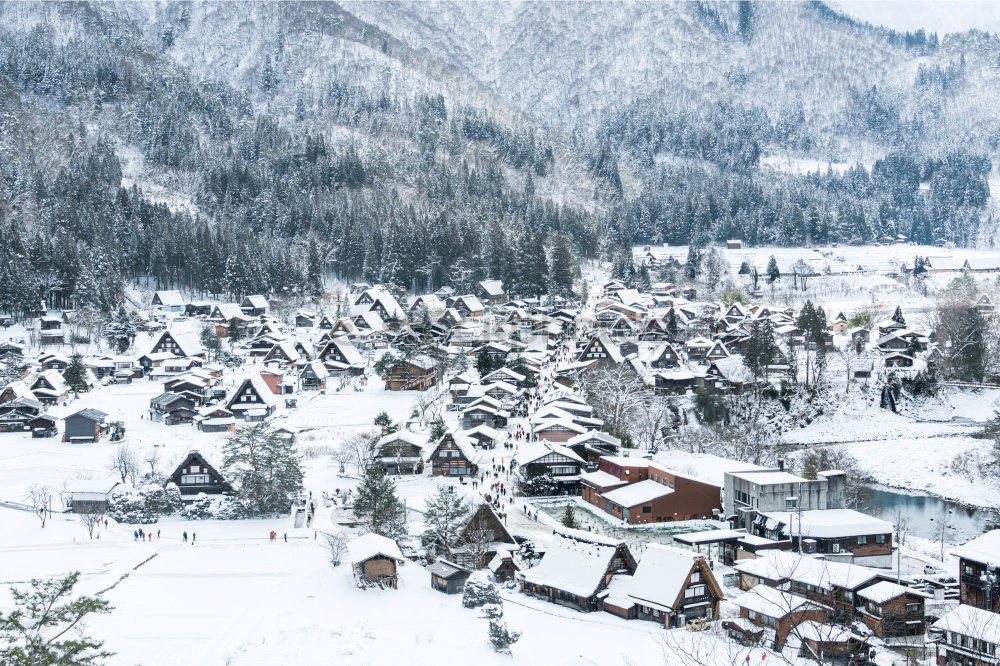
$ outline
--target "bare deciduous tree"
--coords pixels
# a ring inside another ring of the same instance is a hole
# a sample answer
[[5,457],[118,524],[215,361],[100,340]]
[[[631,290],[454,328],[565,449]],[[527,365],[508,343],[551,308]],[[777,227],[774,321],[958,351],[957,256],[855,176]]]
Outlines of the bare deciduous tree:
[[157,468],[160,461],[160,457],[159,450],[155,447],[150,447],[147,451],[142,462],[149,466],[149,478],[155,480],[157,477]]
[[377,443],[381,436],[378,431],[373,430],[365,432],[357,433],[347,438],[334,454],[334,460],[344,467],[349,465],[353,466],[359,476],[363,476],[377,457]]
[[90,539],[94,538],[95,531],[99,525],[104,521],[104,513],[88,512],[79,514],[78,513],[79,520],[87,530]]
[[343,556],[347,548],[347,538],[341,533],[327,535],[326,540],[326,545],[329,555],[331,564],[335,567],[339,566],[342,562]]
[[44,528],[51,513],[51,505],[54,495],[51,487],[41,484],[33,484],[28,489],[27,500],[34,512],[39,518],[41,523],[41,527]]
[[119,474],[122,483],[128,482],[135,486],[138,478],[140,465],[139,458],[134,449],[125,443],[120,443],[113,451],[110,468]]
[[630,422],[641,410],[645,401],[651,397],[651,391],[628,363],[622,363],[610,369],[601,369],[588,371],[581,376],[582,389],[589,402],[617,435],[629,432]]
[[465,543],[469,550],[470,559],[472,567],[476,569],[483,567],[487,564],[484,560],[485,556],[489,549],[494,537],[493,531],[485,525],[479,525],[468,531],[465,536]]

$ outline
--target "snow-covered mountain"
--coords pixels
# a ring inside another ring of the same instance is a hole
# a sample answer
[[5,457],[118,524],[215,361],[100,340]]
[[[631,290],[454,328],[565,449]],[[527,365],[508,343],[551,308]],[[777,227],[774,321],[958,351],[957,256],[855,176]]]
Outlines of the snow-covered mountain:
[[[990,234],[989,181],[1000,142],[1000,119],[994,111],[1000,89],[1000,41],[982,31],[947,35],[898,31],[860,21],[822,2],[582,2],[526,1],[162,2],[0,3],[0,112],[0,198],[23,243],[60,244],[52,251],[80,263],[95,254],[111,259],[123,278],[153,274],[168,282],[191,279],[191,261],[211,264],[196,274],[199,290],[252,283],[256,290],[302,289],[306,273],[328,268],[344,277],[390,278],[408,286],[441,282],[446,267],[467,261],[481,276],[501,274],[514,284],[544,285],[539,260],[520,250],[525,241],[551,247],[568,238],[578,256],[609,256],[639,242],[707,242],[736,236],[750,243],[862,242],[901,235],[923,242],[972,243]],[[108,225],[131,218],[133,199],[148,205],[125,250]],[[232,264],[257,253],[269,257],[265,272],[236,276]],[[60,271],[71,284],[79,271],[40,258],[21,282],[34,271]],[[838,163],[824,176],[780,165],[823,165]],[[66,199],[80,190],[95,198],[88,209]],[[208,237],[220,247],[195,256]],[[9,251],[46,257],[15,244]],[[65,187],[32,187],[69,180]]]

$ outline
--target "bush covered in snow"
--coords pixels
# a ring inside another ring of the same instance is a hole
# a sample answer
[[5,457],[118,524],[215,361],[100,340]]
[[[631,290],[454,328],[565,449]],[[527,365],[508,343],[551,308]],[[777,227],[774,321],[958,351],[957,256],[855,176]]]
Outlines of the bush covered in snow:
[[484,573],[478,572],[468,578],[463,593],[463,605],[467,608],[477,608],[489,605],[496,605],[501,603],[499,592],[495,585],[486,578]]
[[521,480],[518,485],[519,492],[526,496],[549,496],[558,494],[558,484],[550,474],[545,474]]

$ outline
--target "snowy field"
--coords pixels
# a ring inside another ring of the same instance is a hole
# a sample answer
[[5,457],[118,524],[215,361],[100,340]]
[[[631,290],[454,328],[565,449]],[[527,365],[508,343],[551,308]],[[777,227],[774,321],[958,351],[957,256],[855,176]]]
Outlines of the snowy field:
[[[776,305],[795,306],[808,299],[823,306],[831,316],[840,310],[850,314],[864,307],[892,310],[898,305],[910,312],[927,311],[933,306],[933,294],[959,274],[952,270],[928,273],[926,280],[926,292],[910,282],[909,278],[898,276],[901,265],[912,266],[916,256],[929,258],[932,265],[959,267],[966,260],[986,260],[1000,262],[1000,250],[985,250],[900,244],[872,246],[823,246],[811,248],[771,247],[755,247],[731,250],[718,247],[729,268],[729,277],[738,285],[749,286],[749,277],[738,272],[744,262],[758,270],[763,301]],[[766,268],[771,255],[775,257],[782,271],[790,271],[792,266],[802,259],[819,274],[807,279],[805,289],[794,287],[792,278],[784,277],[770,285],[765,278]],[[687,260],[688,246],[652,246],[649,251],[659,259],[673,257],[682,263]],[[974,278],[989,292],[995,292],[1000,286],[997,281],[1000,272],[973,274]],[[636,246],[636,256],[646,255],[642,246]]]

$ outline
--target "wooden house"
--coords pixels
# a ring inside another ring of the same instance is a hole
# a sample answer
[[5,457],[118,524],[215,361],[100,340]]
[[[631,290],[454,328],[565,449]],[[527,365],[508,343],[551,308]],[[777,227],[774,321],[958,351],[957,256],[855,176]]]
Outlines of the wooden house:
[[610,434],[600,430],[592,430],[572,437],[565,442],[566,447],[573,451],[586,461],[586,468],[591,469],[597,469],[601,456],[617,456],[620,450],[620,439]]
[[244,297],[240,304],[240,309],[245,315],[253,317],[259,317],[266,314],[269,308],[269,304],[266,298],[262,295],[257,294],[255,295],[249,295]]
[[509,298],[504,288],[501,280],[488,279],[479,282],[476,288],[476,294],[480,300],[491,305],[501,305],[508,302]]
[[244,380],[226,403],[226,408],[238,418],[248,421],[262,421],[276,410],[277,399],[270,388],[257,373]]
[[313,390],[317,390],[321,391],[326,389],[329,373],[323,362],[318,360],[308,362],[301,366],[298,372],[299,391]]
[[475,295],[469,294],[449,298],[446,303],[448,308],[457,311],[463,318],[476,317],[482,317],[485,312],[485,308],[480,300]]
[[627,585],[627,592],[605,600],[605,610],[624,617],[652,621],[661,624],[666,628],[679,627],[694,619],[713,620],[719,617],[719,603],[725,596],[706,559],[700,553],[655,543],[651,543],[646,546],[634,575]]
[[[996,572],[1000,571],[1000,529],[993,529],[952,550],[951,554],[959,558],[959,602],[996,613],[1000,613],[1000,576]],[[992,581],[989,575],[993,571]]]
[[913,367],[915,361],[913,357],[904,353],[889,353],[884,356],[884,365],[888,368],[909,368]]
[[871,630],[874,635],[888,644],[899,642],[907,643],[919,638],[921,642],[926,631],[925,618],[925,601],[932,596],[916,589],[899,585],[889,581],[881,581],[858,591],[858,601],[861,605],[859,615],[862,622]]
[[423,391],[429,389],[437,383],[437,378],[434,363],[428,356],[417,356],[398,363],[390,369],[385,381],[387,390],[393,391],[406,390],[412,390]]
[[376,445],[378,463],[388,475],[422,474],[424,467],[423,453],[425,446],[425,442],[423,438],[408,430],[401,430],[386,435],[379,439]]
[[150,420],[164,423],[169,426],[182,423],[191,423],[198,415],[195,400],[185,393],[165,392],[150,400],[148,412]]
[[62,441],[71,443],[98,442],[107,429],[107,414],[96,409],[86,408],[64,418],[64,432]]
[[472,440],[461,432],[455,431],[444,435],[439,439],[428,458],[434,476],[470,476],[478,473],[478,463],[481,455],[475,451]]
[[30,386],[30,390],[34,397],[44,404],[50,405],[55,404],[67,397],[72,388],[68,385],[60,371],[52,369],[41,372],[35,379]]
[[560,492],[577,493],[579,489],[580,475],[586,461],[569,447],[541,442],[522,446],[512,462],[516,478],[523,482],[539,476],[550,475],[559,486]]
[[461,546],[455,549],[454,559],[467,568],[479,569],[485,566],[497,555],[505,555],[518,548],[519,544],[488,502],[484,502],[479,505],[466,522],[461,531],[460,538],[461,542],[466,544],[484,534],[489,538],[489,544],[482,555],[482,560],[478,561],[474,560],[471,549],[466,546]]
[[328,340],[317,354],[317,360],[322,361],[329,371],[337,374],[358,375],[364,373],[365,361],[359,350],[346,337],[336,336]]
[[398,577],[397,568],[405,561],[396,541],[374,533],[368,533],[351,540],[347,544],[347,554],[356,583],[360,587],[377,586],[381,588],[396,588]]
[[188,317],[208,317],[211,313],[212,307],[212,303],[208,301],[192,301],[185,304],[184,314]]
[[650,362],[650,367],[657,369],[673,369],[677,368],[681,365],[682,361],[681,355],[673,345],[669,343],[663,343],[656,348]]
[[122,484],[116,479],[110,479],[80,479],[68,482],[65,487],[64,496],[71,512],[75,514],[105,514],[108,509],[113,490]]
[[180,313],[184,311],[185,303],[179,291],[175,290],[162,290],[155,292],[152,301],[152,306],[162,312]]
[[204,432],[235,432],[236,428],[236,420],[232,412],[227,409],[217,406],[211,406],[200,409],[194,422],[198,430]]
[[636,570],[636,562],[624,541],[593,533],[558,527],[544,556],[539,564],[518,574],[518,582],[523,593],[584,612],[601,610],[601,594],[610,584],[615,575],[633,575]]
[[806,598],[764,585],[757,585],[732,601],[740,610],[741,623],[730,619],[722,624],[731,635],[742,642],[749,643],[759,641],[765,634],[774,636],[767,646],[773,649],[783,648],[789,636],[799,625],[807,621],[813,621],[823,623],[827,622],[827,612],[821,605]]
[[597,367],[610,368],[619,365],[624,359],[618,344],[611,340],[607,333],[602,333],[587,342],[583,347],[578,356],[576,361],[591,363]]
[[189,335],[184,335],[168,330],[163,330],[156,339],[151,348],[149,354],[169,353],[177,357],[188,357],[206,359],[207,355],[197,339]]
[[426,568],[431,575],[431,588],[447,594],[456,594],[462,592],[472,571],[453,562],[443,559],[439,559]]
[[168,478],[168,482],[176,484],[179,489],[182,499],[192,500],[200,494],[213,495],[228,493],[232,491],[232,487],[214,467],[197,451],[190,451]]
[[996,666],[1000,652],[1000,613],[994,613],[975,606],[961,604],[946,613],[932,625],[932,631],[941,638],[935,645],[935,663],[939,666]]

